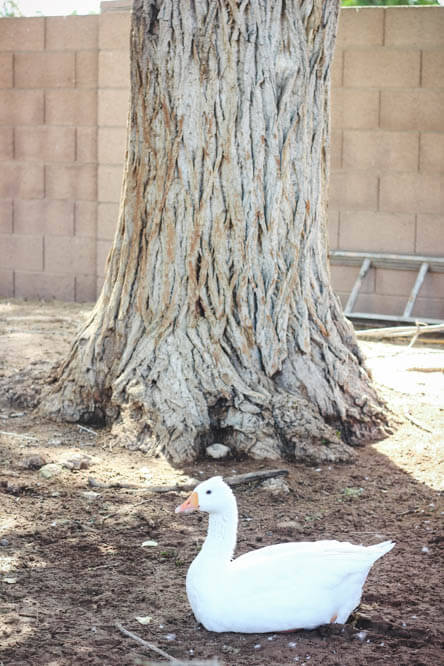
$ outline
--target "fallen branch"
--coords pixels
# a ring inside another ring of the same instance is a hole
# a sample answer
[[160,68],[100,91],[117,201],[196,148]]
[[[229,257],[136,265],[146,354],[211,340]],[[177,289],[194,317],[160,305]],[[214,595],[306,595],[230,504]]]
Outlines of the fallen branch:
[[[277,469],[275,470],[266,470],[241,474],[224,478],[226,483],[231,486],[236,486],[252,482],[253,481],[262,481],[271,478],[283,476],[288,476],[289,472],[285,469]],[[144,491],[158,493],[177,492],[193,490],[197,483],[187,483],[185,484],[178,484],[170,486],[149,486],[142,489]]]
[[29,436],[18,433],[11,432],[5,431],[0,431],[0,434],[13,437],[29,440],[37,441],[39,440],[35,437]]
[[415,326],[378,328],[368,329],[355,332],[357,338],[366,338],[379,339],[393,337],[405,337],[422,335],[424,333],[444,331],[444,324],[422,325],[419,323]]
[[412,417],[410,415],[406,409],[405,408],[404,413],[405,417],[414,425],[418,428],[426,432],[433,434],[434,431],[423,425],[417,421]]
[[77,424],[77,427],[82,430],[94,435],[97,436],[97,432],[89,428],[79,424]]
[[137,635],[127,630],[118,622],[116,622],[115,625],[119,631],[128,637],[135,641],[140,645],[146,649],[153,651],[165,658],[171,662],[176,664],[181,663],[177,659],[167,653],[153,644],[146,641],[141,638]]

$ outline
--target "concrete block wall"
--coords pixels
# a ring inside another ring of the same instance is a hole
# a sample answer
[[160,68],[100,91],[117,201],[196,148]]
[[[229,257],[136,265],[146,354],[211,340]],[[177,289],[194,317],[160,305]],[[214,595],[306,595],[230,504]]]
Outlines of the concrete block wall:
[[[342,9],[333,72],[332,119],[333,131],[329,212],[329,234],[332,249],[444,256],[444,7],[398,7],[378,8]],[[416,277],[416,272],[372,269],[362,288],[355,310],[401,315]],[[444,318],[444,274],[427,274],[412,315]],[[333,285],[345,302],[358,273],[358,267],[332,266]]]
[[[93,300],[103,281],[104,266],[117,221],[125,148],[129,90],[129,0],[103,2],[100,16],[0,20],[0,295]],[[329,212],[329,233],[331,249],[444,255],[444,7],[342,9],[333,70],[331,180]],[[393,314],[401,313],[416,276],[412,271],[370,270],[356,309]],[[444,274],[427,275],[413,314],[444,319]],[[358,271],[356,267],[332,266],[333,285],[343,300],[347,297]]]
[[96,298],[96,271],[97,147],[96,143],[97,107],[97,74],[98,16],[0,19],[0,296],[9,296],[53,298],[82,301]]

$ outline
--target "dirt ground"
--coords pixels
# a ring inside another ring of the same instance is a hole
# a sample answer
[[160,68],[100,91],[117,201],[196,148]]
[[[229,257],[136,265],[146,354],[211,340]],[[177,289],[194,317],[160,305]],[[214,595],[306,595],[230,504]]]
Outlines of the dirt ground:
[[[377,444],[360,449],[356,464],[307,467],[286,463],[290,492],[274,495],[257,483],[236,488],[240,511],[238,554],[276,542],[333,538],[368,544],[391,538],[398,545],[372,568],[358,613],[345,625],[331,625],[312,631],[265,635],[213,634],[198,626],[186,601],[185,574],[206,533],[206,518],[174,515],[174,508],[183,500],[184,492],[150,493],[149,486],[167,485],[219,474],[229,475],[277,466],[259,462],[230,460],[221,463],[205,460],[182,469],[174,469],[164,460],[110,446],[106,431],[92,432],[78,426],[44,421],[34,409],[50,366],[64,356],[75,329],[89,311],[85,305],[0,302],[0,661],[3,666],[88,664],[125,665],[167,662],[125,636],[115,627],[116,622],[178,659],[195,661],[217,657],[217,663],[232,666],[305,663],[343,666],[385,664],[417,666],[442,664],[442,594],[443,506],[439,496],[443,477],[444,389],[444,345],[402,345],[363,343],[377,385],[401,424],[393,436]],[[45,463],[66,463],[59,475],[45,480],[39,469]]]

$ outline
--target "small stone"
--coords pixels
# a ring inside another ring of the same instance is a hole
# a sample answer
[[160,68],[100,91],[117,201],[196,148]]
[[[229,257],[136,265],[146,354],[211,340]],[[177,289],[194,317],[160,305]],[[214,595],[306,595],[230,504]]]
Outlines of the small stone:
[[82,469],[88,469],[91,463],[92,459],[91,457],[85,454],[79,453],[75,453],[73,454],[69,454],[62,462],[63,466],[69,469],[81,470]]
[[0,540],[0,546],[5,547],[6,547],[10,544],[9,543],[8,539],[4,538],[3,538],[1,539]]
[[41,455],[35,454],[36,455],[31,455],[24,459],[23,464],[26,469],[35,469],[33,470],[39,469],[45,465],[46,461]]
[[40,468],[39,472],[44,478],[49,479],[60,474],[63,469],[61,465],[54,463],[49,463]]
[[282,493],[289,493],[290,489],[287,483],[283,478],[279,477],[280,478],[273,478],[265,480],[261,485],[261,487],[267,490],[273,494],[278,495]]
[[54,438],[50,440],[49,439],[48,444],[50,446],[61,446],[62,444],[62,440],[60,439]]
[[106,486],[106,484],[102,483],[91,477],[89,477],[88,480],[88,485],[91,487],[101,488],[105,488]]
[[153,540],[147,540],[142,543],[142,547],[154,547],[158,546],[158,542],[157,542]]
[[281,530],[288,531],[299,531],[303,529],[303,526],[299,523],[295,521],[291,520],[285,520],[287,521],[282,521],[278,523],[277,523],[276,527]]
[[219,443],[214,443],[206,448],[206,452],[208,456],[214,459],[219,459],[227,457],[230,452],[230,448],[229,447]]
[[100,497],[100,494],[96,492],[92,491],[85,491],[80,494],[83,496],[83,497],[91,501],[93,501]]

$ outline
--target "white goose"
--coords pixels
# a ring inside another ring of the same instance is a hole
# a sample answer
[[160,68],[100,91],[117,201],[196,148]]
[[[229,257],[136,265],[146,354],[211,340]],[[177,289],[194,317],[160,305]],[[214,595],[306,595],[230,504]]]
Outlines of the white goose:
[[289,631],[297,629],[311,629],[330,622],[344,623],[360,601],[363,586],[369,571],[375,561],[393,548],[395,543],[387,541],[368,547],[330,540],[326,541],[278,544],[252,551],[232,560],[236,543],[238,516],[236,499],[228,485],[219,477],[213,477],[199,484],[185,502],[176,509],[176,513],[186,513],[198,509],[209,513],[208,534],[200,552],[192,563],[187,573],[186,586],[188,598],[196,619],[208,630],[218,632],[236,632],[251,633]]

